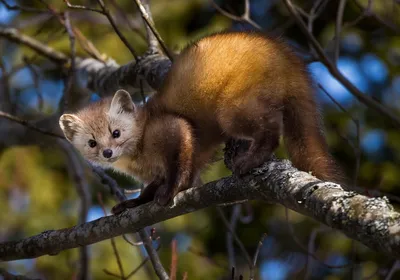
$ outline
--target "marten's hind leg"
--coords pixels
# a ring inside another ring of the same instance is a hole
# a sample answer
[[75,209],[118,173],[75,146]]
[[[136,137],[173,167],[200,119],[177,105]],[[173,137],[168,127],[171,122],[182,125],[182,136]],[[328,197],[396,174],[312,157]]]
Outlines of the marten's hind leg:
[[275,149],[279,146],[279,141],[282,124],[282,110],[271,102],[256,100],[250,100],[244,104],[222,114],[220,123],[225,132],[230,136],[236,138],[250,140],[251,142],[249,149],[245,152],[236,156],[233,162],[233,172],[240,176],[246,174],[252,169],[259,166],[270,158]]

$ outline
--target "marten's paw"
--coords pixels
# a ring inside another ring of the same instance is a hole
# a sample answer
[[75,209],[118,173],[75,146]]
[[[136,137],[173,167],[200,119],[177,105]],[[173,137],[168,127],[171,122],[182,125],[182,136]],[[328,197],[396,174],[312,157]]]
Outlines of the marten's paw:
[[112,214],[116,215],[121,213],[127,209],[128,208],[133,208],[140,205],[141,204],[139,200],[135,199],[131,199],[122,202],[114,206],[111,210]]
[[235,157],[233,168],[233,173],[238,176],[241,177],[248,173],[255,167],[253,163],[249,157],[247,156],[241,156],[236,158]]
[[157,190],[155,194],[155,200],[159,205],[164,206],[165,206],[172,200],[173,196],[173,190],[166,185],[161,185]]

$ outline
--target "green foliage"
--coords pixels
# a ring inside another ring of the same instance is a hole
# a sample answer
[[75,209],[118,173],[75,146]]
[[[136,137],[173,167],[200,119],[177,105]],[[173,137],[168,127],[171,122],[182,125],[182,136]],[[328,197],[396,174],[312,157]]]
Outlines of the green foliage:
[[[29,145],[28,147],[11,147],[0,151],[0,235],[10,239],[18,239],[37,234],[45,230],[70,227],[78,223],[79,200],[73,181],[69,178],[64,155],[54,148],[42,149]],[[332,151],[350,177],[354,175],[356,163],[355,149],[356,143],[355,126],[348,114],[360,119],[361,137],[373,129],[380,128],[386,132],[386,143],[378,156],[370,156],[362,153],[358,179],[358,185],[400,195],[400,173],[397,168],[400,157],[400,132],[378,114],[354,101],[345,114],[333,104],[323,105],[327,139]],[[230,274],[226,245],[226,231],[214,207],[175,218],[156,225],[161,244],[160,255],[164,266],[168,268],[171,260],[170,242],[180,233],[190,237],[189,245],[180,251],[178,261],[178,280],[187,271],[190,279],[219,279]],[[178,51],[191,42],[205,35],[230,28],[232,21],[214,11],[207,0],[152,0],[150,6],[158,30],[170,49]],[[282,206],[251,202],[253,220],[249,223],[237,222],[237,233],[251,256],[264,232],[276,242],[264,251],[264,258],[285,259],[285,253],[298,252],[305,255],[300,245],[295,242],[286,220],[285,210]],[[400,39],[384,28],[379,38],[370,31],[381,26],[375,18],[366,18],[357,25],[343,29],[342,37],[352,33],[358,35],[362,42],[361,50],[356,53],[341,53],[359,59],[366,53],[374,53],[387,65],[389,74],[385,84],[371,86],[366,93],[381,101],[387,85],[391,84],[400,73],[400,69],[393,56],[399,57]],[[115,33],[104,16],[80,11],[70,11],[72,23],[101,53],[123,65],[132,60],[132,55]],[[352,244],[351,240],[336,232],[327,231],[318,235],[315,241],[317,256],[324,261],[333,253],[349,256],[355,247],[361,258],[356,262],[369,261],[359,265],[362,277],[370,275],[380,266],[388,264],[388,260],[359,244]],[[75,275],[79,249],[73,249],[54,256],[44,256],[35,260],[34,269],[30,269],[18,262],[7,263],[6,266],[28,276],[41,274],[45,279],[70,279]],[[68,55],[70,50],[69,41],[57,19],[53,17],[45,22],[35,23],[36,14],[22,13],[17,17],[23,33],[31,36]],[[103,269],[119,274],[116,260],[109,240],[89,246],[90,270],[94,279],[111,279],[115,278],[104,273]],[[330,51],[335,30],[336,7],[331,0],[331,6],[314,25],[315,36]],[[318,227],[319,223],[289,210],[289,220],[297,239],[306,247],[313,229]],[[143,260],[139,247],[131,247],[119,236],[116,241],[126,275]],[[111,4],[112,1],[104,0],[118,22],[118,26],[140,55],[146,50],[146,42],[138,32],[132,31]],[[108,211],[116,202],[90,172],[92,170],[84,170],[91,187],[93,205],[98,206],[97,193],[102,193]],[[221,152],[202,176],[205,183],[231,174],[224,165]],[[132,0],[115,1],[139,29],[141,34],[145,34],[141,18]],[[23,46],[11,54],[11,62],[17,66],[24,61],[22,57],[35,58],[34,63],[47,65],[48,61]],[[273,23],[277,25],[288,21],[287,11],[282,5],[278,5],[268,16],[273,18]],[[304,37],[296,25],[288,25],[285,35],[299,42],[303,48],[307,48]],[[349,23],[358,17],[360,11],[352,1],[348,1],[344,21]],[[132,279],[156,279],[152,267],[148,262]],[[238,272],[248,275],[248,267],[239,249],[235,246]],[[373,1],[374,12],[383,17],[389,12],[386,3],[392,1]],[[109,172],[121,186],[131,187],[137,183],[123,176]],[[323,279],[349,279],[350,268],[337,273],[333,271]],[[399,112],[398,93],[394,93],[388,103],[394,111]],[[58,0],[47,0],[58,11],[66,10],[65,2]],[[43,8],[38,1],[19,1],[23,5]],[[46,78],[61,79],[61,72],[45,72]],[[77,38],[77,56],[86,57],[86,53]],[[95,6],[96,1],[69,1],[74,4]],[[17,93],[23,90],[17,79],[10,85]],[[276,153],[277,157],[286,157],[286,152],[282,144]],[[233,208],[225,207],[226,214],[229,219]],[[291,279],[299,279],[305,272],[301,271],[298,275],[293,275]],[[394,17],[395,24],[400,24],[400,17]],[[51,113],[53,108],[47,104],[46,110]],[[365,6],[369,0],[360,0]],[[222,3],[235,1],[218,1]]]

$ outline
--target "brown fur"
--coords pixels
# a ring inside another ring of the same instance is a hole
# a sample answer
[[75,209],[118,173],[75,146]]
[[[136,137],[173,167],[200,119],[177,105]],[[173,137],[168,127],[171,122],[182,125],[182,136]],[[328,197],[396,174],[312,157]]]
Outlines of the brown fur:
[[[138,199],[116,206],[113,211],[117,213],[128,207],[132,207],[156,198],[159,203],[165,205],[181,190],[190,187],[202,169],[210,160],[216,149],[230,137],[251,140],[251,144],[247,152],[241,154],[235,160],[233,169],[235,174],[242,175],[266,161],[279,144],[279,138],[282,131],[287,149],[291,159],[296,167],[304,171],[310,171],[321,180],[328,180],[340,183],[343,182],[341,173],[329,153],[321,128],[311,80],[304,64],[285,44],[276,39],[271,39],[256,33],[231,33],[216,34],[202,39],[187,48],[178,56],[169,72],[162,88],[143,108],[136,108],[132,116],[135,134],[130,136],[134,138],[127,153],[122,153],[112,167],[147,182],[149,187]],[[99,118],[88,114],[82,117],[85,123],[90,122],[96,123]],[[66,135],[70,134],[64,129]]]
[[195,133],[200,146],[199,151],[207,151],[207,156],[229,137],[247,139],[253,141],[248,152],[237,159],[233,170],[239,174],[244,174],[267,160],[279,144],[279,137],[282,130],[288,152],[295,166],[304,171],[312,171],[313,175],[323,180],[329,180],[341,183],[345,179],[329,154],[325,139],[323,135],[314,95],[314,88],[305,65],[280,39],[272,39],[257,33],[238,32],[217,34],[202,39],[195,44],[185,49],[175,61],[160,92],[153,97],[148,106],[154,110],[164,110],[189,119],[196,128]]

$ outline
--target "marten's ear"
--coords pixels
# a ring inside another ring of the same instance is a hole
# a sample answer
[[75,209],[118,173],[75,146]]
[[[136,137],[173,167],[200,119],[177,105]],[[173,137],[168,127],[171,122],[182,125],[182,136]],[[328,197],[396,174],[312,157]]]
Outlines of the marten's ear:
[[65,136],[68,141],[72,142],[74,136],[82,125],[82,123],[81,119],[77,116],[73,114],[64,114],[60,117],[59,124]]
[[127,91],[120,89],[115,94],[112,100],[111,105],[109,111],[110,114],[117,115],[123,113],[133,113],[135,110],[135,106],[132,100],[130,95]]

